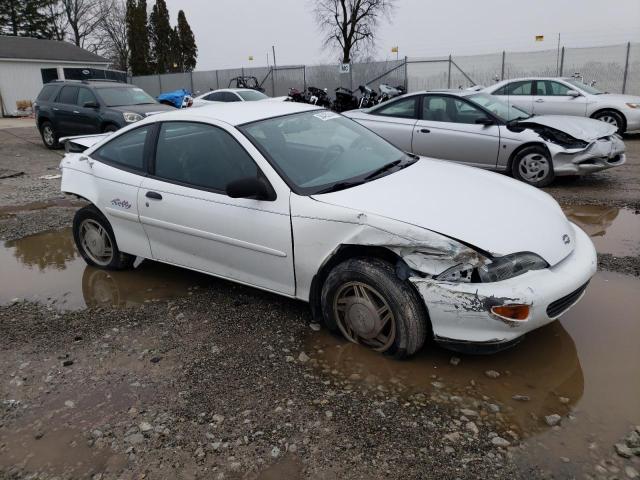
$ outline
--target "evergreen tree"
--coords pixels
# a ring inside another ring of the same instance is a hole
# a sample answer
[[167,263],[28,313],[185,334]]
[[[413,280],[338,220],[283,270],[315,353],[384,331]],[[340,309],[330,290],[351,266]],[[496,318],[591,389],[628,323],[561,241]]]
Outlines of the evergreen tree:
[[16,36],[20,36],[53,39],[52,19],[47,15],[46,11],[53,0],[0,0],[0,34]]
[[181,57],[181,71],[193,71],[196,65],[197,53],[197,48],[194,35],[188,23],[183,10],[180,10],[178,14],[178,19],[177,30],[179,38]]
[[155,72],[160,74],[168,72],[172,67],[171,50],[171,39],[173,30],[170,25],[169,15],[165,0],[156,0],[149,18],[149,28],[151,44],[151,58],[155,68]]
[[182,55],[180,38],[178,28],[174,27],[171,33],[170,44],[171,51],[170,60],[170,66],[169,70],[172,72],[183,72],[184,68]]
[[126,9],[127,35],[130,54],[130,67],[133,75],[146,75],[152,73],[151,63],[150,65],[149,39],[147,19],[147,7],[146,0],[127,0]]

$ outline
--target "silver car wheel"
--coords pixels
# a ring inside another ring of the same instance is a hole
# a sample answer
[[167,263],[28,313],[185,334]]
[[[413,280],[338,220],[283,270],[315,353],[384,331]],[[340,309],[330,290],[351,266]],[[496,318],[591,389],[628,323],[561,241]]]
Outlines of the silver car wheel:
[[599,120],[612,125],[616,127],[619,127],[617,118],[613,117],[615,116],[604,114],[606,115],[599,116],[598,119]]
[[539,153],[530,153],[521,159],[519,165],[519,173],[523,179],[529,182],[537,182],[545,178],[549,175],[550,169],[549,159]]
[[79,229],[81,246],[88,257],[98,265],[102,266],[106,266],[110,264],[113,258],[113,246],[110,238],[105,228],[96,221],[92,219],[85,219],[81,224]]
[[51,127],[52,126],[47,125],[43,127],[42,132],[43,138],[46,144],[48,145],[52,145],[55,143],[55,139],[53,131]]

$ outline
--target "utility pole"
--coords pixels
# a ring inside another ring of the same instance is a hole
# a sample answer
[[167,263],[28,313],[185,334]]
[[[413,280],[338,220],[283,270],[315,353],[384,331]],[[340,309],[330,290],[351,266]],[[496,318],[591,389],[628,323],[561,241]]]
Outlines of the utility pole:
[[556,75],[559,76],[560,74],[560,45],[561,35],[562,34],[558,33],[557,52],[557,58]]
[[273,58],[273,62],[274,68],[277,68],[276,58],[275,51],[275,46],[272,46]]

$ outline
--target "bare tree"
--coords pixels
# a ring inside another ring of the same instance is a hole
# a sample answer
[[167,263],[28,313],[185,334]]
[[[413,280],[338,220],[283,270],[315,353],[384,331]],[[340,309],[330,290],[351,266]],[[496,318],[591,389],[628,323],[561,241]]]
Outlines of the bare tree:
[[115,68],[124,71],[128,71],[129,61],[129,54],[128,33],[126,17],[126,6],[123,0],[112,0],[110,1],[103,1],[100,5],[101,11],[99,15],[100,19],[91,40],[96,46],[96,52],[112,61]]
[[325,46],[341,49],[342,63],[350,63],[355,55],[372,47],[375,43],[375,31],[382,17],[390,18],[396,0],[315,0],[313,11],[320,28],[325,34]]
[[63,9],[70,29],[72,34],[72,39],[76,45],[85,48],[96,50],[96,45],[88,42],[98,27],[105,13],[105,9],[101,7],[101,0],[61,0],[61,4]]
[[68,32],[68,21],[62,3],[55,1],[50,1],[47,6],[47,13],[51,21],[51,27],[54,40],[63,41],[66,39]]

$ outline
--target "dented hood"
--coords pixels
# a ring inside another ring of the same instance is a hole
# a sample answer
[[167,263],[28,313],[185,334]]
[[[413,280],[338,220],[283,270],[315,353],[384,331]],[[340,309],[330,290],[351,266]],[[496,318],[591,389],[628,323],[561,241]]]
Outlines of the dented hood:
[[526,126],[528,124],[535,124],[552,128],[559,130],[577,139],[590,142],[602,137],[608,136],[616,133],[616,127],[610,124],[597,120],[585,117],[557,115],[543,115],[541,116],[534,116],[518,123],[518,125]]
[[503,175],[448,162],[423,158],[409,167],[373,181],[341,191],[313,196],[316,200],[370,214],[393,219],[440,233],[494,254],[501,255],[524,251],[533,252],[541,256],[551,265],[555,265],[571,252],[575,243],[573,230],[558,204],[546,193]]

